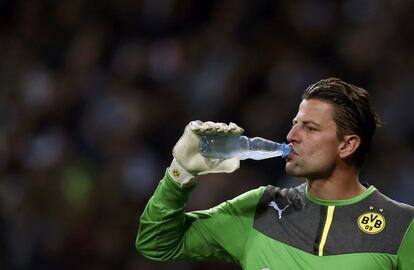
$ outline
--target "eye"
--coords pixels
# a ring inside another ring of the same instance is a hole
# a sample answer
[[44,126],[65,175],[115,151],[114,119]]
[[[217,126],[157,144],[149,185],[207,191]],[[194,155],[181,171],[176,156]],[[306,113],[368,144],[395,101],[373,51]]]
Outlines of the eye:
[[316,129],[310,126],[307,126],[305,127],[307,131],[316,131]]

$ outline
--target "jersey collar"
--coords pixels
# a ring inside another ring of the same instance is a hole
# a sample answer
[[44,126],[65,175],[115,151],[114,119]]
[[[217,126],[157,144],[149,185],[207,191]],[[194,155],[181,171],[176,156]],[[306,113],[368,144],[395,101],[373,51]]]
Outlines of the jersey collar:
[[339,200],[323,200],[312,197],[308,192],[308,186],[306,183],[305,194],[308,200],[312,202],[320,205],[329,206],[342,206],[354,204],[364,199],[377,190],[374,186],[370,186],[361,194],[355,197],[349,199]]

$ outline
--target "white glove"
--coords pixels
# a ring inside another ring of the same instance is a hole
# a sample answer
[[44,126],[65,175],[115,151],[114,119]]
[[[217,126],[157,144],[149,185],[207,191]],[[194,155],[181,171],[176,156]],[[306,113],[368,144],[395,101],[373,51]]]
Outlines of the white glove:
[[200,137],[204,135],[209,135],[232,136],[241,135],[244,131],[242,128],[233,123],[227,125],[223,123],[192,121],[186,127],[183,134],[173,149],[173,153],[174,159],[168,171],[170,175],[175,180],[181,184],[185,183],[195,176],[213,173],[229,173],[233,172],[239,168],[240,161],[238,157],[222,160],[211,160],[200,155],[199,150]]

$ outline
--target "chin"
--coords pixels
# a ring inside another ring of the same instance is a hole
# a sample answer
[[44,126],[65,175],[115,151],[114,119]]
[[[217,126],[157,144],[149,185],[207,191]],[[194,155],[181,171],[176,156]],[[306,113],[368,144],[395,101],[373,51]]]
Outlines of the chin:
[[300,176],[299,170],[295,169],[294,166],[288,163],[287,163],[285,167],[285,170],[288,175],[293,176]]
[[296,177],[305,177],[306,179],[307,174],[304,170],[295,163],[287,162],[285,166],[285,170],[288,175]]

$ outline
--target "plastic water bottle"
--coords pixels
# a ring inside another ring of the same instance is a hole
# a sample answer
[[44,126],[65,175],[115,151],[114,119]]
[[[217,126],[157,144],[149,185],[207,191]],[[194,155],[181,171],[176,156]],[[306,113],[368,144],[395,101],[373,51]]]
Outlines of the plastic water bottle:
[[237,156],[241,160],[249,159],[260,160],[280,156],[284,159],[292,151],[292,147],[288,144],[275,142],[259,137],[249,138],[245,136],[228,136],[206,135],[201,137],[199,148],[200,150],[200,154],[205,157],[211,159],[229,159]]

